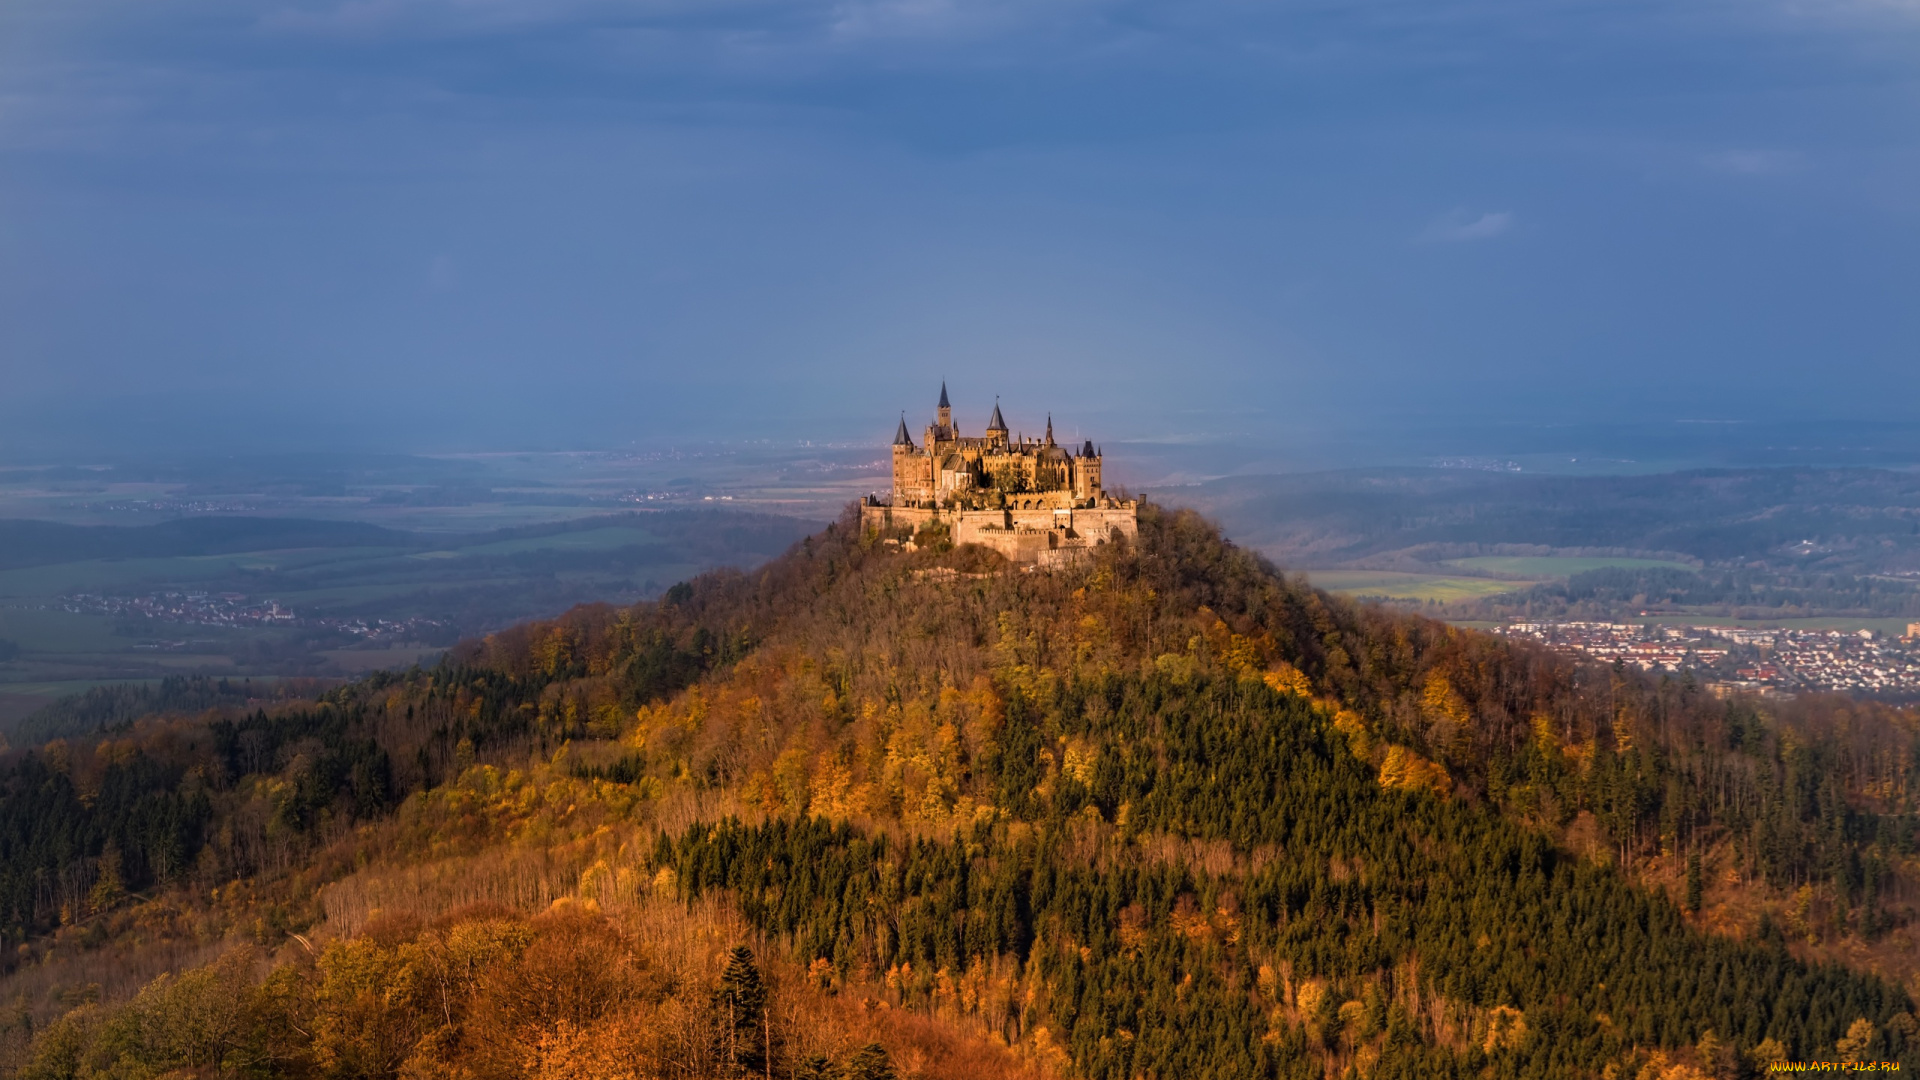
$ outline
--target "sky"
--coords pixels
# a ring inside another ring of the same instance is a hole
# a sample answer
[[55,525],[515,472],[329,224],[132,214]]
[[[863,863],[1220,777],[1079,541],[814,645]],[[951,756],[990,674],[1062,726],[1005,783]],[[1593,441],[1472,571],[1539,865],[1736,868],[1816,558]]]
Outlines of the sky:
[[922,424],[944,378],[964,423],[978,428],[997,394],[1016,428],[1056,419],[1111,439],[1366,440],[1412,430],[1484,434],[1527,424],[1913,422],[1920,384],[1920,0],[1188,0],[11,0],[0,6],[0,453],[189,448],[443,449],[608,446],[658,438],[888,439],[899,412]]

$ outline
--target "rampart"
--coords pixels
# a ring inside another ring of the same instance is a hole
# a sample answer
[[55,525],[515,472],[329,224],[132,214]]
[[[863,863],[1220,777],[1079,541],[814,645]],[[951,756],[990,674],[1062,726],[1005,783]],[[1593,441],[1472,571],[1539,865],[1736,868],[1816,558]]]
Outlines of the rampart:
[[903,530],[914,533],[932,522],[946,525],[955,544],[976,543],[996,551],[1016,564],[1051,568],[1070,564],[1099,544],[1120,537],[1137,537],[1137,505],[1131,501],[1105,500],[1107,506],[1043,509],[958,509],[920,506],[895,508],[871,497],[862,504],[862,526],[882,531]]

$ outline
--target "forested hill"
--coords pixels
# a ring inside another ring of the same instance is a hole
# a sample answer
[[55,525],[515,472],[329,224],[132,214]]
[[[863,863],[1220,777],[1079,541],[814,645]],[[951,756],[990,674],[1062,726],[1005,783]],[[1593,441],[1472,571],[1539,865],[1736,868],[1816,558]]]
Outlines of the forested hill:
[[1339,602],[1279,575],[1195,516],[1145,508],[1137,544],[1108,546],[1073,572],[1026,573],[930,534],[909,554],[847,518],[757,572],[712,572],[633,609],[589,608],[462,645],[438,669],[377,676],[304,703],[138,723],[110,738],[12,754],[0,779],[0,885],[16,1014],[4,1064],[30,1077],[159,1075],[170,1069],[317,1077],[967,1076],[1214,1077],[1728,1077],[1758,1074],[1771,1060],[1920,1060],[1910,978],[1916,748],[1910,713],[1835,700],[1717,701],[1685,683],[1590,667],[1438,623]]

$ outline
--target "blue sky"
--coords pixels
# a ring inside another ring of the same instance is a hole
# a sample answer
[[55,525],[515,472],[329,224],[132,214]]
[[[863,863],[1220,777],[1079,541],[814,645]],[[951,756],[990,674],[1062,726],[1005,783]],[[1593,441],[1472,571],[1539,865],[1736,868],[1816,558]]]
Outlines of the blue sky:
[[984,413],[996,393],[1031,423],[1047,408],[1121,437],[1258,437],[1273,432],[1659,419],[1912,421],[1920,380],[1920,2],[1913,0],[1270,2],[588,0],[10,0],[0,11],[0,406],[12,445],[602,445],[664,435],[886,438],[899,408],[924,412],[944,375],[962,407]]

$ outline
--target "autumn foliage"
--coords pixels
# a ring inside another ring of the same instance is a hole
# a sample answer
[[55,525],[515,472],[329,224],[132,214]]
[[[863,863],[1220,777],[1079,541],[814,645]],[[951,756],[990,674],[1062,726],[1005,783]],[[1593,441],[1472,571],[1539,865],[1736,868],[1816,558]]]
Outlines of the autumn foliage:
[[587,607],[463,644],[438,668],[378,675],[306,702],[164,720],[12,756],[0,785],[0,870],[19,1008],[1,1052],[23,1078],[207,1075],[418,1078],[595,1077],[1400,1076],[1738,1075],[1770,1053],[1909,1055],[1919,1044],[1903,968],[1859,958],[1909,954],[1919,745],[1910,713],[1842,700],[1720,701],[1685,682],[1586,666],[1483,635],[1326,597],[1225,542],[1201,519],[1144,507],[1140,536],[1060,573],[1024,573],[979,549],[901,551],[847,518],[758,571],[708,573],[636,608]]

